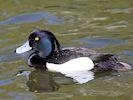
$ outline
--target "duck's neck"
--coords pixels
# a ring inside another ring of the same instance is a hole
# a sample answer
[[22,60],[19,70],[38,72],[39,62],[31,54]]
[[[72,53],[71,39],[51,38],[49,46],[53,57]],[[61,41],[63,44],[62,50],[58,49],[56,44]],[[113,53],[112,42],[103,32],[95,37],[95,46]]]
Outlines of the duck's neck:
[[32,53],[28,59],[28,62],[27,62],[29,66],[29,67],[33,67],[37,69],[42,69],[46,70],[47,69],[46,64],[46,63],[45,59],[40,57],[40,56],[35,53]]

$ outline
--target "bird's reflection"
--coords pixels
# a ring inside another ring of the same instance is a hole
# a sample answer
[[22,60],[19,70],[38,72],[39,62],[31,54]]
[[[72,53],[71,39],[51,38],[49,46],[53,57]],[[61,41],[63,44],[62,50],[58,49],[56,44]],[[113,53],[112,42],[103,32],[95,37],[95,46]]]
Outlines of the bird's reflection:
[[34,92],[52,92],[58,90],[58,86],[54,81],[52,77],[51,73],[50,73],[46,71],[38,70],[33,70],[35,71],[30,72],[32,71],[18,71],[20,72],[16,75],[18,76],[22,75],[20,76],[26,76],[28,79],[27,83],[26,83],[29,88],[29,91]]
[[[58,82],[62,80],[57,80],[56,77],[60,77],[62,78],[63,77],[61,76],[70,77],[66,79],[69,79],[70,78],[74,80],[72,81],[78,84],[88,83],[87,82],[94,79],[94,73],[91,71],[85,71],[69,72],[63,72],[58,76],[58,75],[56,76],[55,73],[50,72],[45,70],[46,71],[42,70],[26,71],[25,71],[22,70],[18,72],[16,76],[24,76],[28,79],[27,83],[26,83],[29,88],[29,91],[36,92],[50,92],[57,91],[59,87],[60,82]],[[65,84],[64,82],[68,82],[70,81],[66,81],[66,80],[62,83]]]
[[67,77],[72,78],[74,82],[75,82],[78,84],[88,83],[87,82],[94,79],[94,72],[86,70],[87,71],[82,71],[68,72],[60,72]]

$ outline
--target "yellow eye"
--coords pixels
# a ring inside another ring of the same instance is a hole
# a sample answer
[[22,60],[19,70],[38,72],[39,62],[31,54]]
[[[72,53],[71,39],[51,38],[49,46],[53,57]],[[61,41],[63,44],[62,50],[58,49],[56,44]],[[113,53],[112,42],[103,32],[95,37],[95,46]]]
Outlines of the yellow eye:
[[39,37],[36,37],[35,40],[38,41],[39,41]]

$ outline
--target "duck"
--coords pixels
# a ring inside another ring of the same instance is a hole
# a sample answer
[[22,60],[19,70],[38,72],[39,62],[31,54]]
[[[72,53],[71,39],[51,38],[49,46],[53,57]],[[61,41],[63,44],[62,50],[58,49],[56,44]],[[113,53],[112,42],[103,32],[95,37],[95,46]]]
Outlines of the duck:
[[27,61],[28,66],[37,69],[53,71],[58,72],[77,71],[82,71],[86,70],[96,72],[116,71],[126,71],[132,69],[132,68],[129,64],[119,61],[117,56],[113,54],[105,53],[98,53],[95,51],[91,49],[82,47],[62,47],[60,43],[56,37],[51,31],[42,29],[38,29],[30,33],[28,40],[28,41],[21,46],[17,48],[16,47],[15,53],[20,54],[26,53],[26,52],[30,53],[30,54]]

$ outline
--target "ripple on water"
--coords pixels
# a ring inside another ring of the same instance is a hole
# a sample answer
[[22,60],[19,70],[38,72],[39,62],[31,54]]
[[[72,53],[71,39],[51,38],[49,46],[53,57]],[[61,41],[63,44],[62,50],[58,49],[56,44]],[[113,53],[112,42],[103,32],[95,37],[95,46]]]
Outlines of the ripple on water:
[[4,80],[0,80],[0,86],[3,86],[8,85],[13,83],[14,82],[10,79],[6,79]]
[[0,25],[16,24],[29,23],[30,23],[42,21],[46,24],[50,24],[55,25],[53,24],[57,25],[64,24],[64,19],[63,18],[59,18],[53,14],[48,12],[39,12],[35,13],[27,14],[22,14],[15,16],[3,21],[0,21]]
[[105,47],[109,45],[113,45],[122,44],[128,44],[128,42],[123,40],[118,39],[104,38],[88,38],[90,39],[86,38],[84,39],[79,40],[82,42],[89,43],[89,46],[87,43],[87,47],[94,47],[92,48],[97,47]]
[[133,51],[129,51],[127,50],[122,53],[125,54],[129,56],[133,56]]
[[126,13],[124,14],[132,13],[133,9],[133,7],[129,8],[123,9],[109,9],[105,11],[108,12],[109,12],[113,14],[120,13]]
[[128,58],[128,60],[132,66],[133,69],[133,60],[132,62],[133,56],[133,51],[127,50],[125,50],[121,53],[127,56]]

